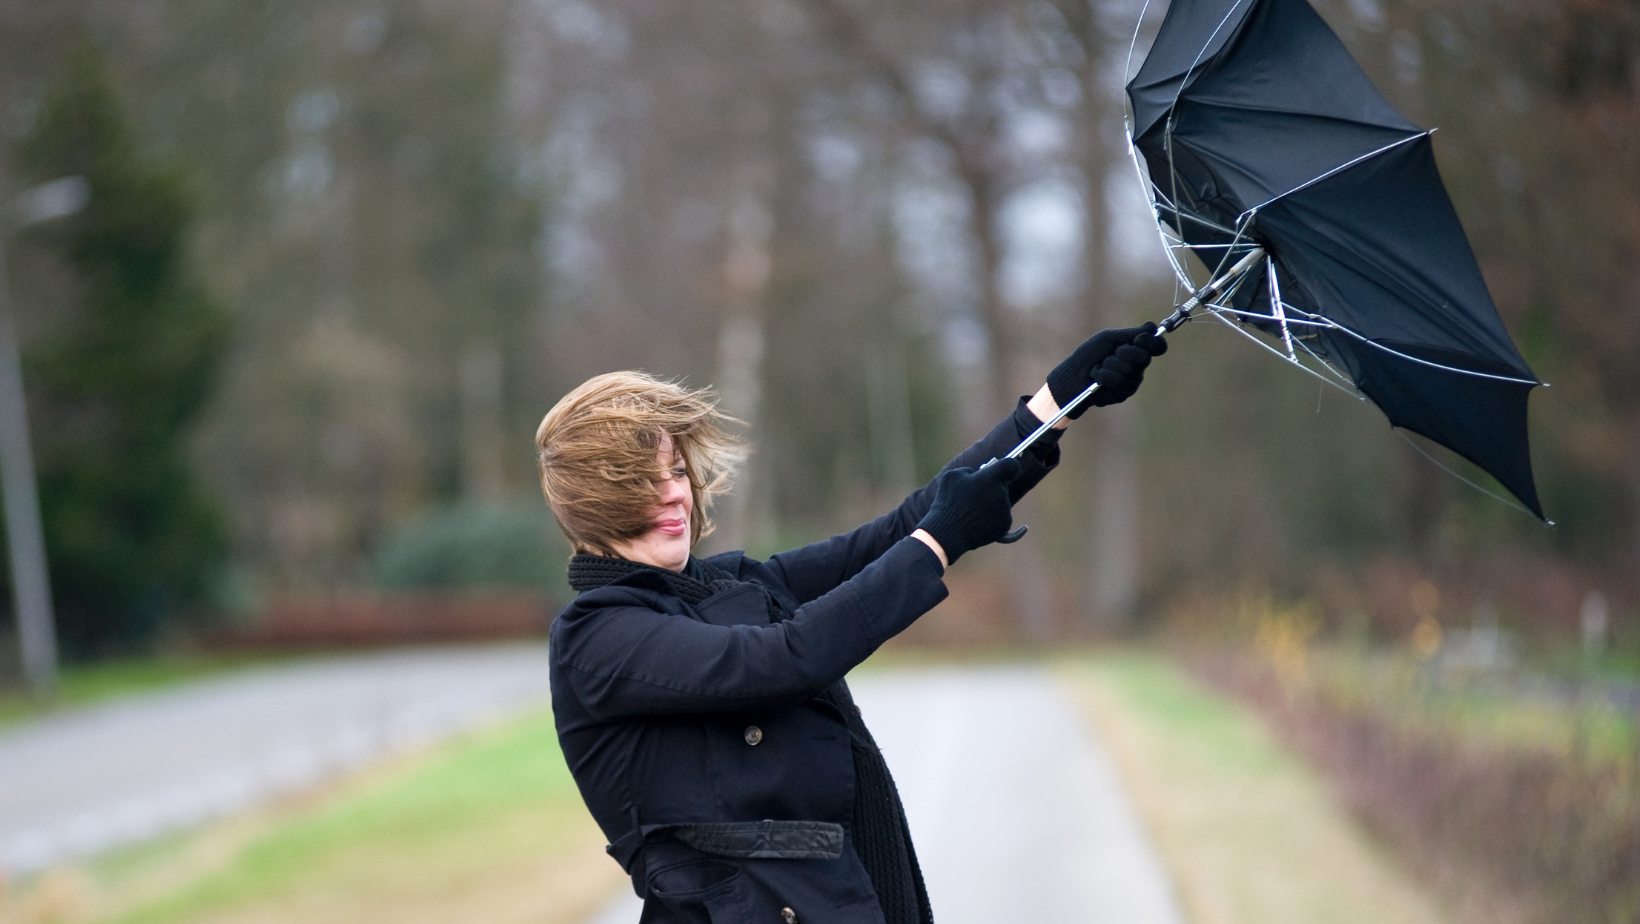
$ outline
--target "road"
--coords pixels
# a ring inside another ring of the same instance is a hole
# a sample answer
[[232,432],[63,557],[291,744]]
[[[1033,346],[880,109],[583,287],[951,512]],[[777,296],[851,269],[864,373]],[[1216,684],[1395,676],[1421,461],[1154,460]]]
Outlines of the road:
[[300,790],[398,752],[420,747],[464,729],[549,701],[545,643],[412,650],[332,657],[266,667],[66,713],[0,733],[0,873],[25,873],[68,858],[143,839],[253,805],[280,793]]
[[[870,673],[851,679],[854,694],[891,767],[903,800],[939,924],[993,924],[1010,921],[1106,924],[1180,924],[1183,920],[1169,880],[1107,757],[1044,667],[1004,666]],[[640,903],[625,889],[588,924],[633,924],[639,917]]]

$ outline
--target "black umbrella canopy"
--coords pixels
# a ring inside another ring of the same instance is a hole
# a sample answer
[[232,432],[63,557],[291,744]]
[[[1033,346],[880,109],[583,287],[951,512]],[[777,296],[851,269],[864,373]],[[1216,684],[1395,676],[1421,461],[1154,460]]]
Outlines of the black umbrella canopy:
[[[1285,335],[1341,370],[1398,426],[1422,434],[1478,464],[1542,518],[1531,469],[1527,431],[1527,397],[1538,382],[1504,329],[1435,164],[1430,135],[1402,116],[1379,94],[1339,40],[1305,0],[1174,0],[1143,65],[1129,85],[1135,145],[1146,163],[1159,218],[1210,267],[1231,265],[1225,254],[1259,245],[1269,256],[1236,287],[1229,303],[1250,324]],[[1273,266],[1281,311],[1272,302],[1268,268]]]

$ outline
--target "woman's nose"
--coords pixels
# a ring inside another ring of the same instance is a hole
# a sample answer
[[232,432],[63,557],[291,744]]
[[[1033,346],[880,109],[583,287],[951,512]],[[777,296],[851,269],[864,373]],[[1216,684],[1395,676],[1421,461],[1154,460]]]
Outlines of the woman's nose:
[[676,477],[662,479],[659,485],[662,507],[677,503],[681,503],[689,496],[689,492],[687,479]]

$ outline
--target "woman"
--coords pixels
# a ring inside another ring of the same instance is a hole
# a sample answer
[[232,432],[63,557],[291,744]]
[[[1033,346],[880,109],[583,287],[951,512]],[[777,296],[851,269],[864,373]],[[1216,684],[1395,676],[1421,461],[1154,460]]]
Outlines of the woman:
[[574,549],[569,582],[580,594],[555,620],[550,638],[553,705],[561,747],[584,798],[645,905],[642,922],[928,924],[932,916],[901,804],[888,770],[843,681],[846,672],[944,598],[943,571],[964,553],[1001,539],[1011,525],[1010,507],[1058,463],[1057,429],[1017,459],[977,468],[1004,454],[1095,379],[1102,385],[1089,403],[1098,407],[1126,400],[1166,342],[1148,325],[1096,334],[1051,373],[1042,389],[893,511],[848,533],[758,562],[737,551],[698,560],[689,551],[711,528],[705,511],[739,457],[709,396],[630,371],[595,377],[562,399],[543,420],[537,436],[543,493]]

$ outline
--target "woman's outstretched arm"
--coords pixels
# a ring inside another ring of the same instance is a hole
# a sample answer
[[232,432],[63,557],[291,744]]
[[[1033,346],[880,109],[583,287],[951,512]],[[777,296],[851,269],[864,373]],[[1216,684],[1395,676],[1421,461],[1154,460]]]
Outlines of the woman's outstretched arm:
[[[1010,485],[1010,495],[1016,503],[1059,464],[1058,440],[1069,420],[1078,418],[1090,406],[1106,406],[1122,402],[1135,393],[1152,358],[1165,353],[1167,345],[1152,323],[1136,328],[1102,331],[1086,340],[1050,372],[1043,387],[1029,399],[1022,399],[1008,418],[949,462],[941,473],[957,468],[975,468],[1005,455],[1059,411],[1061,401],[1070,402],[1096,380],[1101,388],[1020,456],[1021,472]],[[933,496],[933,482],[909,495],[895,510],[850,532],[774,556],[765,565],[773,577],[802,601],[813,599],[854,576],[900,539],[907,537],[926,513]]]

